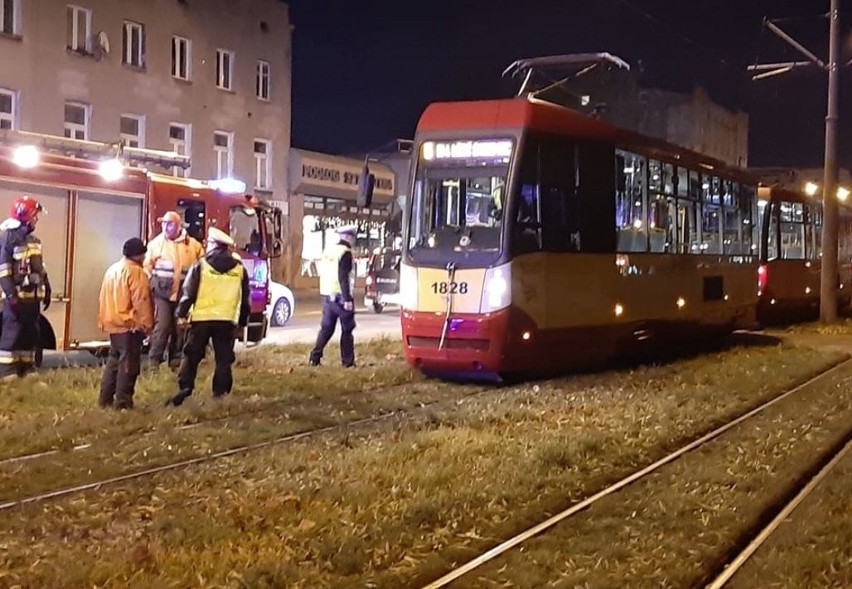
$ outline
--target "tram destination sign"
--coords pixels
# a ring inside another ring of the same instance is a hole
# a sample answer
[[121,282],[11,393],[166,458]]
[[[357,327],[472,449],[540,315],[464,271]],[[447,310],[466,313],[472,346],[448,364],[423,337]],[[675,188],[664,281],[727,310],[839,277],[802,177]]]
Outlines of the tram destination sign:
[[513,141],[506,139],[484,139],[482,140],[440,141],[427,141],[422,144],[421,151],[422,158],[427,161],[451,161],[484,160],[492,162],[507,162],[511,156],[513,145]]

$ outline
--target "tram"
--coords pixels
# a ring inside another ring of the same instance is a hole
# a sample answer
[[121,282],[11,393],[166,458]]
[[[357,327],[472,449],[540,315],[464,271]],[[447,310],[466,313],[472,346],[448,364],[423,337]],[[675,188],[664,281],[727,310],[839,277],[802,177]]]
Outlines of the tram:
[[[821,201],[800,192],[774,187],[759,187],[759,201],[760,253],[758,272],[758,300],[757,317],[761,324],[785,323],[817,318],[820,310],[822,211]],[[841,204],[838,217],[838,308],[849,306],[852,295],[852,209]]]
[[583,369],[607,362],[620,355],[651,350],[756,324],[758,248],[756,182],[744,171],[656,139],[646,137],[549,102],[525,97],[502,100],[437,103],[427,107],[417,125],[411,196],[407,205],[400,276],[403,344],[408,362],[426,373],[477,378],[503,377],[510,374]]

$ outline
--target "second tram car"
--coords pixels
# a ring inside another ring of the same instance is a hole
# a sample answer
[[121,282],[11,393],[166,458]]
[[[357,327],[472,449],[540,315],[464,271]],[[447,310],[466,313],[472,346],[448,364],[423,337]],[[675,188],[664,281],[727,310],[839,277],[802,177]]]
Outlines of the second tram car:
[[[759,194],[760,257],[758,271],[758,319],[761,324],[783,323],[819,317],[820,308],[822,212],[821,201],[799,192],[773,187],[760,187]],[[852,210],[840,205],[838,232],[838,308],[848,306],[852,295]]]
[[418,123],[412,191],[407,207],[401,275],[402,330],[407,361],[427,373],[487,377],[516,373],[584,368],[626,353],[754,325],[757,302],[757,201],[755,184],[745,172],[684,149],[631,132],[560,106],[530,98],[432,104],[425,111]]

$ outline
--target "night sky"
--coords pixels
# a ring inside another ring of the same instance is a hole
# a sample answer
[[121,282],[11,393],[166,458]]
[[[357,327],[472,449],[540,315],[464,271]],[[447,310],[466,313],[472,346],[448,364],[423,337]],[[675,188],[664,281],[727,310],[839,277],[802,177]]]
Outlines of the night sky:
[[[628,61],[648,85],[689,93],[695,84],[706,87],[715,101],[750,114],[750,165],[820,166],[823,162],[827,75],[815,66],[761,81],[751,81],[744,67],[750,63],[804,59],[761,24],[764,16],[777,19],[780,26],[826,61],[828,57],[828,0],[430,0],[290,0],[293,35],[293,146],[338,154],[370,151],[395,138],[412,138],[419,114],[432,101],[511,97],[517,81],[501,79],[501,71],[517,58],[566,53],[608,51]],[[846,67],[842,86],[840,164],[852,169],[852,67]],[[852,58],[852,15],[844,18],[845,62]],[[847,14],[852,14],[852,0],[845,0]]]

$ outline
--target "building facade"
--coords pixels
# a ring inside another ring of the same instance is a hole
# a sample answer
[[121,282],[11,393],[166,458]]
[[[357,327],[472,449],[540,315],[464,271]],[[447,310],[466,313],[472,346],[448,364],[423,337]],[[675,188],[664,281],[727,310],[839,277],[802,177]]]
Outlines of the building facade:
[[648,136],[656,137],[744,169],[748,164],[748,137],[749,117],[743,112],[730,110],[713,101],[705,89],[696,86],[690,94],[649,87],[641,84],[638,74],[615,70],[580,77],[565,84],[565,90],[556,89],[551,92],[558,101],[588,113],[593,113],[620,127],[631,129]]
[[278,0],[0,0],[0,128],[140,147],[171,151],[191,156],[190,169],[156,170],[205,180],[230,177],[245,181],[248,190],[272,200],[283,200],[288,185],[287,166],[290,142],[291,100],[291,28],[287,5]]

